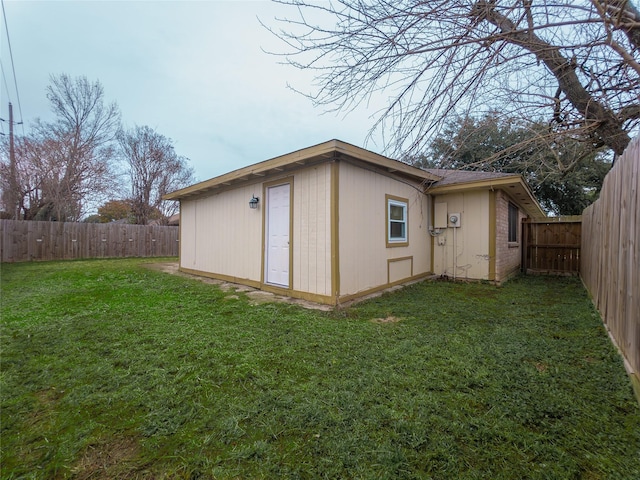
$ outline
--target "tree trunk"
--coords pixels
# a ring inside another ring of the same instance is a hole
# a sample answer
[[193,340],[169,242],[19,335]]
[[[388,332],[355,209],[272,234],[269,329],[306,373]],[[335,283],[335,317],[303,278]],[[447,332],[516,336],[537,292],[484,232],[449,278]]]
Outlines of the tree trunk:
[[528,51],[536,56],[557,79],[559,87],[573,106],[581,113],[585,120],[585,126],[593,129],[601,141],[608,146],[618,155],[622,154],[630,141],[630,137],[622,127],[622,123],[615,114],[592,96],[582,85],[571,62],[562,55],[559,48],[549,44],[530,31],[518,30],[515,24],[510,19],[494,10],[492,2],[481,1],[476,4],[472,13],[478,20],[485,20],[499,28],[504,35],[503,39]]

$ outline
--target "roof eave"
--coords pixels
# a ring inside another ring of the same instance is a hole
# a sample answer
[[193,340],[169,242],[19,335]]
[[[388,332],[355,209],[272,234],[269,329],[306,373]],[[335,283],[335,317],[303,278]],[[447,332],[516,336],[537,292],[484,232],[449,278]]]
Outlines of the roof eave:
[[436,195],[441,194],[455,193],[466,190],[479,189],[492,189],[496,188],[504,190],[513,197],[519,197],[508,191],[511,187],[517,189],[519,186],[525,198],[514,198],[532,218],[541,218],[547,216],[525,181],[520,175],[511,175],[502,177],[443,185],[430,187],[427,193]]
[[191,196],[203,194],[223,186],[228,186],[244,181],[253,180],[288,169],[301,167],[313,161],[329,161],[336,153],[346,155],[384,168],[391,173],[397,173],[410,176],[419,180],[438,181],[440,177],[417,168],[335,139],[320,144],[299,150],[239,169],[164,195],[163,200],[179,200]]

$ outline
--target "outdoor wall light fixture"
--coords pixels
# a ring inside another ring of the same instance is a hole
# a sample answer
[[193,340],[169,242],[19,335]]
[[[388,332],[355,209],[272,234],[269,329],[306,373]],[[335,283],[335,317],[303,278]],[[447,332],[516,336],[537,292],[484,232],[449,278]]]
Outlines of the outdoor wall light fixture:
[[259,198],[253,195],[249,202],[249,207],[252,209],[257,209],[259,202]]

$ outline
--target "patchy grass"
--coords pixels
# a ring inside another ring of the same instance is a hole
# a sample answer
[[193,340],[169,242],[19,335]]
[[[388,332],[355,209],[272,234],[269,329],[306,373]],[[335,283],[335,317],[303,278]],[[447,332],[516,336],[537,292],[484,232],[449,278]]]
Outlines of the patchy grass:
[[335,313],[311,311],[285,304],[250,305],[242,292],[223,292],[216,286],[143,268],[143,260],[99,260],[2,265],[2,350],[1,379],[2,478],[446,478],[459,479],[640,478],[640,412],[624,369],[578,279],[525,277],[499,287],[483,284],[421,283]]

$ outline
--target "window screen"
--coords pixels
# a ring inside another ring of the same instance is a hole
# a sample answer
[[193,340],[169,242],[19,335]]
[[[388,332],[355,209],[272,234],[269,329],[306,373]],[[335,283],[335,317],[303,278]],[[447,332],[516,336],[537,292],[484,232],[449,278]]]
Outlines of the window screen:
[[508,242],[518,242],[518,207],[511,203],[509,203],[508,216]]
[[387,217],[388,219],[388,242],[407,242],[407,203],[396,200],[388,199],[388,213]]

